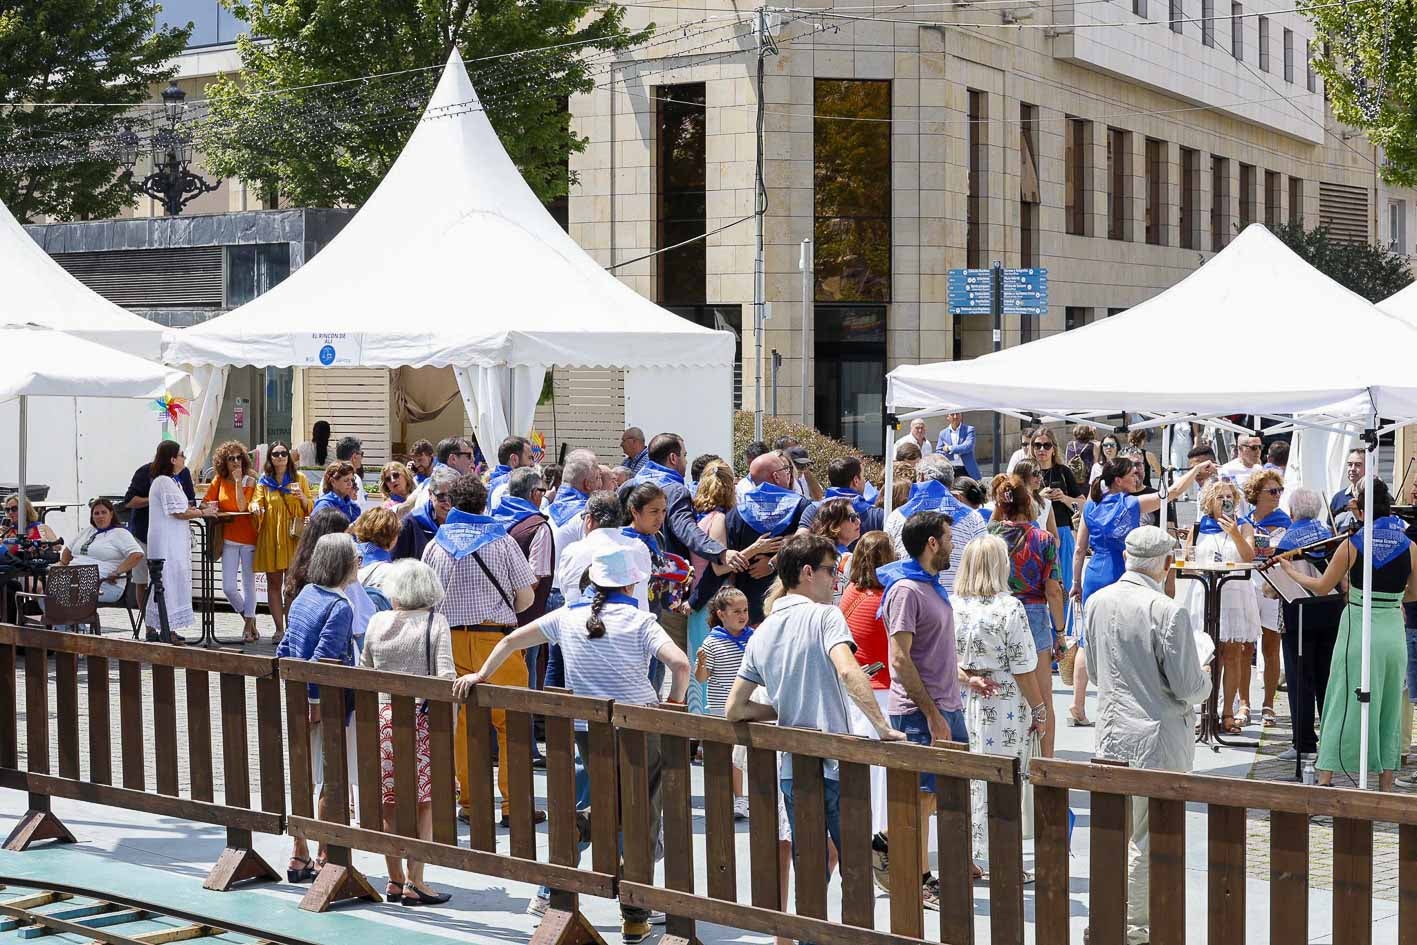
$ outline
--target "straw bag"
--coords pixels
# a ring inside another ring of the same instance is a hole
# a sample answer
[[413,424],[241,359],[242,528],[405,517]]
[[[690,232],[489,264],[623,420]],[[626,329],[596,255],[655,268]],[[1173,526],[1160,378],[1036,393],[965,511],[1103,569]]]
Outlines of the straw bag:
[[1077,641],[1081,638],[1082,631],[1083,611],[1080,602],[1070,602],[1068,628],[1072,631],[1068,636],[1070,642],[1063,656],[1059,661],[1059,669],[1060,679],[1064,682],[1070,684],[1073,677],[1076,660],[1080,654],[1080,647]]

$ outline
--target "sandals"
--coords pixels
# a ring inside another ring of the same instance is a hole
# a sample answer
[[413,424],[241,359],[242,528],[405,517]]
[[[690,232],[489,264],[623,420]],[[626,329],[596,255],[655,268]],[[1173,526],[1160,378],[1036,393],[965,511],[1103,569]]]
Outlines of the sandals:
[[404,885],[404,891],[401,901],[402,905],[412,907],[431,905],[441,905],[451,900],[451,894],[426,894],[421,891],[413,884],[409,883]]
[[1240,710],[1234,717],[1236,721],[1242,728],[1251,724],[1252,718],[1250,706],[1246,703],[1241,702]]
[[243,642],[248,643],[255,643],[260,641],[260,637],[259,633],[253,621],[245,627],[243,634]]
[[1277,719],[1273,708],[1269,707],[1262,708],[1262,727],[1269,728],[1277,725]]
[[1073,707],[1068,708],[1067,725],[1070,727],[1093,727],[1095,723],[1084,715],[1078,715]]
[[318,873],[311,858],[301,858],[292,856],[289,862],[293,864],[304,864],[300,868],[287,868],[287,879],[290,884],[301,884],[314,881]]
[[402,902],[406,885],[389,881],[386,886],[386,901],[391,903],[398,902]]
[[1224,715],[1221,721],[1221,730],[1228,734],[1241,734],[1243,731],[1243,727],[1233,715]]

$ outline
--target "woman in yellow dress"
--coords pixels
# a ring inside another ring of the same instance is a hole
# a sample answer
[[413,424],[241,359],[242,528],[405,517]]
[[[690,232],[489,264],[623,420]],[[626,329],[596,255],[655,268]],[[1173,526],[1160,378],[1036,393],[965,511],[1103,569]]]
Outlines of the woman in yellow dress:
[[254,559],[254,570],[265,575],[268,605],[275,627],[274,642],[279,643],[285,631],[285,610],[282,593],[285,572],[293,558],[303,525],[313,506],[310,486],[305,476],[293,468],[289,449],[285,444],[273,443],[269,449],[262,476],[257,484],[250,506],[256,518],[257,538]]

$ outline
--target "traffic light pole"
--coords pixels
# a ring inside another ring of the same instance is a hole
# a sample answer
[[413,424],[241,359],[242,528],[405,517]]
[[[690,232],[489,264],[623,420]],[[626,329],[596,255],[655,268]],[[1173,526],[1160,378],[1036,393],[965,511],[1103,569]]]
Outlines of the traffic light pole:
[[[991,269],[992,351],[999,352],[1002,346],[1003,283],[1003,265],[995,260]],[[995,410],[993,417],[993,465],[995,474],[1001,473],[1002,420],[1001,415]]]

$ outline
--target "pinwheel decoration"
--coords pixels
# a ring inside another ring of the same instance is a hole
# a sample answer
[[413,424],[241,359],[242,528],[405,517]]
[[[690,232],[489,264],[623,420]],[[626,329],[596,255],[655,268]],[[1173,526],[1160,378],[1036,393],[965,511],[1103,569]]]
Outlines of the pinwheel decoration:
[[181,418],[189,415],[185,400],[174,396],[169,393],[161,397],[154,399],[153,404],[159,415],[161,422],[174,425],[178,423]]

